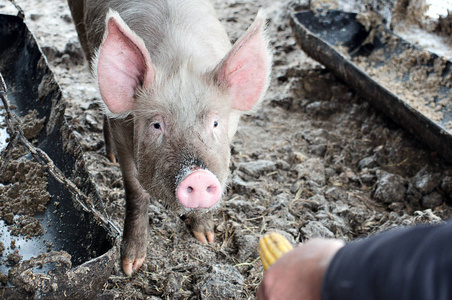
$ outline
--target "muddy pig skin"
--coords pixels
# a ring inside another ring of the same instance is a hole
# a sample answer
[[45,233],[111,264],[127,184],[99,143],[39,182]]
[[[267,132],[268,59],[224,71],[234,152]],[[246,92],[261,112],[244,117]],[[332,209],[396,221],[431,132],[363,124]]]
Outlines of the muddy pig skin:
[[123,271],[128,275],[140,268],[145,259],[148,234],[148,213],[149,197],[160,200],[178,215],[187,215],[194,236],[203,243],[214,241],[214,226],[211,213],[219,204],[227,183],[230,157],[230,142],[237,128],[240,115],[255,110],[268,86],[271,66],[271,57],[265,32],[265,18],[261,12],[236,44],[232,45],[210,2],[202,0],[105,1],[97,0],[68,0],[82,47],[98,84],[98,88],[105,107],[107,142],[110,136],[123,176],[126,198],[126,213],[121,254]]

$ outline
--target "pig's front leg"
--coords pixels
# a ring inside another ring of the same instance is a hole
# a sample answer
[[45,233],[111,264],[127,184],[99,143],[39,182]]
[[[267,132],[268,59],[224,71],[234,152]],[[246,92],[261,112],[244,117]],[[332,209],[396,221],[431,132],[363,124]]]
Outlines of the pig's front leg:
[[104,116],[103,129],[104,138],[106,155],[110,162],[114,163],[116,162],[116,158],[113,149],[113,143],[109,122],[107,116]]
[[129,276],[140,268],[145,259],[148,239],[148,215],[149,195],[142,189],[140,184],[136,178],[136,168],[132,160],[118,153],[118,157],[122,170],[126,196],[126,212],[121,253],[122,267],[125,274]]
[[213,243],[215,238],[214,229],[214,224],[212,216],[213,215],[209,212],[202,214],[193,214],[188,217],[188,221],[194,236],[199,241],[206,244],[208,242]]

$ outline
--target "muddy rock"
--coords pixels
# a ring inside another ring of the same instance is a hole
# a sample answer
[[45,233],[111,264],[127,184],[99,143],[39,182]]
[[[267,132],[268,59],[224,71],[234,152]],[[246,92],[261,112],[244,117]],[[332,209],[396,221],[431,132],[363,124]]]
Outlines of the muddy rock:
[[52,62],[59,65],[84,65],[84,55],[82,50],[78,42],[76,43],[70,42],[65,45],[64,50],[60,50],[56,47],[52,46],[48,46],[42,47],[42,50],[47,59]]
[[435,191],[431,193],[422,197],[421,202],[422,207],[427,208],[434,208],[439,206],[443,203],[443,199],[440,193],[439,193]]
[[367,168],[368,169],[373,168],[377,166],[377,162],[375,156],[368,156],[370,157],[366,157],[360,160],[358,164],[359,168],[360,169],[362,170]]
[[416,208],[420,208],[421,206],[422,193],[415,187],[413,183],[410,182],[408,186],[407,193],[407,200],[410,205]]
[[25,138],[31,140],[37,137],[43,128],[45,123],[46,118],[43,118],[39,119],[38,117],[38,113],[36,110],[32,110],[25,116],[21,118],[22,120],[22,125],[21,125]]
[[379,178],[377,182],[377,186],[374,193],[374,199],[380,202],[385,203],[400,202],[404,200],[405,196],[406,189],[405,182],[400,176],[394,174],[386,173],[382,173]]
[[431,192],[438,186],[441,184],[441,173],[435,173],[429,172],[427,167],[425,167],[419,171],[415,176],[413,179],[414,184],[417,189],[423,194],[427,194]]
[[374,172],[373,170],[365,169],[364,169],[360,172],[359,177],[362,183],[366,184],[371,185],[376,181],[377,177]]
[[276,161],[276,166],[278,169],[285,170],[285,171],[289,170],[291,166],[290,165],[286,160],[281,159]]
[[294,236],[299,236],[299,234],[297,231],[297,223],[294,219],[292,214],[287,214],[287,216],[283,217],[282,216],[278,217],[272,217],[268,218],[268,223],[270,228],[277,228],[286,232]]
[[35,236],[39,236],[43,234],[44,230],[39,220],[40,219],[36,219],[29,216],[25,216],[21,215],[14,222],[12,227],[11,225],[11,235],[19,236],[20,235],[30,237]]
[[258,161],[253,161],[241,163],[239,164],[238,169],[246,174],[257,178],[261,175],[266,173],[271,172],[276,170],[276,163],[272,161],[268,160],[256,160]]
[[244,283],[244,278],[237,270],[237,269],[229,265],[215,264],[209,268],[205,274],[195,276],[197,283],[194,287],[199,299],[236,299],[240,297]]
[[165,282],[165,294],[169,297],[173,298],[174,297],[183,296],[178,293],[182,290],[181,289],[184,281],[183,275],[180,273],[175,272],[171,272],[168,276]]
[[441,188],[443,191],[451,196],[452,196],[452,177],[450,176],[445,176],[443,179],[441,184]]
[[22,258],[23,257],[15,252],[7,255],[7,260],[6,264],[10,266],[13,266],[17,264]]
[[318,237],[333,238],[335,237],[333,232],[326,227],[321,222],[317,221],[309,221],[304,227],[300,229],[301,235],[302,233],[303,238],[307,240],[314,237]]
[[262,185],[255,181],[254,182],[255,178],[249,176],[242,172],[238,171],[232,176],[231,182],[231,186],[233,190],[239,193],[242,192],[248,193],[265,194],[265,191],[263,191]]
[[237,199],[232,199],[228,201],[227,201],[226,205],[231,208],[233,208],[242,212],[247,211],[252,211],[250,210],[258,211],[262,209],[262,207],[260,206],[254,206],[253,203],[247,200],[245,200],[242,198],[235,198]]
[[14,220],[14,214],[11,212],[3,212],[2,214],[2,218],[5,222],[8,225],[12,225]]
[[7,274],[1,274],[0,272],[0,284],[2,285],[6,285],[8,280],[8,278]]
[[73,64],[78,65],[82,65],[84,62],[84,55],[79,43],[70,42],[66,44],[63,54],[63,56],[66,55],[69,57],[69,61],[66,61],[66,63],[70,62]]
[[423,210],[419,210],[414,212],[415,219],[414,217],[414,219],[416,223],[433,224],[438,224],[443,222],[443,220],[439,217],[433,213],[432,209],[427,209]]
[[239,233],[235,235],[235,239],[234,239],[238,249],[237,257],[240,262],[244,262],[251,258],[252,258],[256,257],[253,254],[254,250],[258,248],[258,245],[259,241],[258,237],[254,235],[246,234],[243,235]]
[[435,29],[436,32],[438,32],[444,36],[449,37],[451,37],[452,35],[452,13],[449,12],[447,16],[440,16],[438,24],[436,28]]
[[296,172],[297,170],[298,178],[300,179],[304,178],[312,181],[320,185],[326,184],[325,183],[325,168],[322,160],[318,158],[310,158],[303,163],[296,166],[295,167]]
[[316,144],[308,146],[309,153],[313,154],[314,155],[319,157],[323,157],[325,154],[327,150],[327,144],[325,143],[318,143],[320,144]]

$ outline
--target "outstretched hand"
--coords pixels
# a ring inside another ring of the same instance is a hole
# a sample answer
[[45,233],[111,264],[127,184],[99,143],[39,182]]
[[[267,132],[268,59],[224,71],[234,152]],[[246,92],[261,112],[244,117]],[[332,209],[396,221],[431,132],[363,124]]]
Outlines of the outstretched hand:
[[344,242],[339,240],[331,239],[315,238],[295,248],[283,256],[278,260],[267,270],[261,283],[258,289],[257,296],[258,300],[269,300],[276,299],[280,300],[291,299],[320,300],[323,278],[329,264],[338,250],[344,246]]

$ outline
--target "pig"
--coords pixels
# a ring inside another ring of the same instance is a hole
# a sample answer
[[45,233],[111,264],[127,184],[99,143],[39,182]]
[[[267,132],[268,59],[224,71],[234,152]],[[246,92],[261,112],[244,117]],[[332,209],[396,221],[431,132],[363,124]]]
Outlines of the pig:
[[186,216],[194,237],[203,243],[214,242],[214,227],[212,212],[218,207],[226,188],[229,175],[230,143],[237,129],[240,115],[255,112],[268,87],[272,61],[266,30],[266,20],[263,12],[259,12],[247,31],[232,45],[211,3],[206,0],[109,0],[68,0],[69,5],[82,47],[98,86],[106,117],[105,130],[106,144],[110,140],[122,172],[126,199],[126,211],[121,249],[121,262],[124,273],[130,275],[141,267],[145,259],[148,240],[148,207],[150,198],[160,201],[177,215]]

